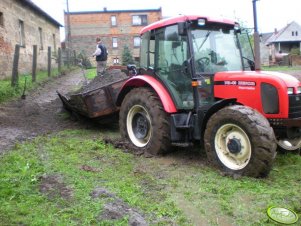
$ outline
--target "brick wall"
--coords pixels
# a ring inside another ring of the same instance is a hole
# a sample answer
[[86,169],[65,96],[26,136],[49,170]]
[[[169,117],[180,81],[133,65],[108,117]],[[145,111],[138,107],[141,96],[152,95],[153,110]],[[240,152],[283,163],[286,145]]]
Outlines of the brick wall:
[[[23,21],[24,29],[24,46],[20,48],[19,69],[19,74],[31,73],[32,67],[32,63],[33,45],[38,45],[37,68],[39,70],[47,70],[47,50],[49,45],[52,49],[52,53],[54,50],[54,46],[60,47],[60,40],[59,25],[49,21],[49,19],[31,7],[32,2],[28,5],[25,0],[21,1],[17,0],[0,0],[0,15],[2,18],[2,24],[0,24],[0,79],[11,76],[14,51],[16,44],[20,44],[19,25],[19,20]],[[41,28],[43,49],[41,45],[39,28]],[[52,62],[52,68],[56,67],[54,59]]]
[[[96,45],[96,37],[100,37],[107,48],[109,53],[108,58],[108,65],[112,65],[115,57],[119,58],[120,65],[123,62],[121,58],[123,49],[126,44],[132,52],[133,57],[139,57],[139,47],[134,47],[134,37],[139,35],[140,30],[146,25],[138,26],[132,25],[132,16],[137,15],[147,15],[147,25],[162,19],[162,14],[161,9],[150,10],[134,10],[106,11],[106,10],[98,12],[71,12],[69,15],[71,35],[72,47],[77,53],[81,52],[90,57],[92,64],[96,60],[90,56],[95,51]],[[112,42],[112,38],[115,37],[118,39],[118,47],[113,49]],[[68,31],[68,14],[65,13],[66,37],[68,37],[67,33]],[[111,16],[115,16],[117,24],[116,26],[111,26]]]

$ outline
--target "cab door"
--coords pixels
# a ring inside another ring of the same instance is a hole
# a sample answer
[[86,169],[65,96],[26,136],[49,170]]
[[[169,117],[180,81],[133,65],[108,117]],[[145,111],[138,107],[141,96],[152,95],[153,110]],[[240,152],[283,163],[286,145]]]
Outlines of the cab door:
[[156,73],[157,75],[167,88],[171,94],[174,101],[178,109],[192,109],[194,105],[191,82],[191,76],[186,72],[184,62],[187,62],[188,56],[188,45],[186,36],[180,36],[178,33],[178,25],[174,25],[158,29],[155,33],[155,52],[156,50],[155,61]]

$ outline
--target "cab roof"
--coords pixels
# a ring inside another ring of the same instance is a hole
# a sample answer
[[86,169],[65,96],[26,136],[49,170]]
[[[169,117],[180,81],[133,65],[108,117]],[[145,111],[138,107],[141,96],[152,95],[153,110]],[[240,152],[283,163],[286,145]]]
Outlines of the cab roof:
[[235,25],[235,21],[234,21],[227,19],[216,18],[198,15],[181,15],[179,16],[173,17],[161,20],[151,24],[143,28],[140,32],[141,35],[146,32],[152,30],[162,27],[168,26],[169,25],[176,24],[180,22],[184,22],[194,20],[201,19],[205,19],[209,22],[218,23],[224,24]]

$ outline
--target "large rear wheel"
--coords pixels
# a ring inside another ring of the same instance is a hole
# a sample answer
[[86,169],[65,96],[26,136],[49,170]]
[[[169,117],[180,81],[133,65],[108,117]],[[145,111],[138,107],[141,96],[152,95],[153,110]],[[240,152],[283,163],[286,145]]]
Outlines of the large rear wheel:
[[235,175],[244,176],[262,177],[268,175],[276,155],[276,148],[277,146],[273,130],[270,126],[268,121],[262,115],[250,108],[245,106],[236,105],[232,106],[226,107],[215,113],[208,121],[204,137],[206,153],[209,161],[224,172]]
[[155,92],[148,88],[135,88],[127,94],[122,104],[119,117],[120,131],[123,138],[129,140],[135,149],[138,149],[153,155],[160,154],[168,151],[171,145],[170,140],[170,127],[168,115],[164,110],[161,102]]

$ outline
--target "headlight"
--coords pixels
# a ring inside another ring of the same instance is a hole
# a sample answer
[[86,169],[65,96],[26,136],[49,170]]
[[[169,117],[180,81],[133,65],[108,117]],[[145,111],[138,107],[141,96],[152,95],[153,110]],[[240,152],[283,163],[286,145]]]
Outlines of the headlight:
[[290,95],[294,93],[294,89],[291,87],[289,87],[287,91],[288,95]]
[[300,94],[301,92],[301,87],[298,87],[297,90],[297,94]]

